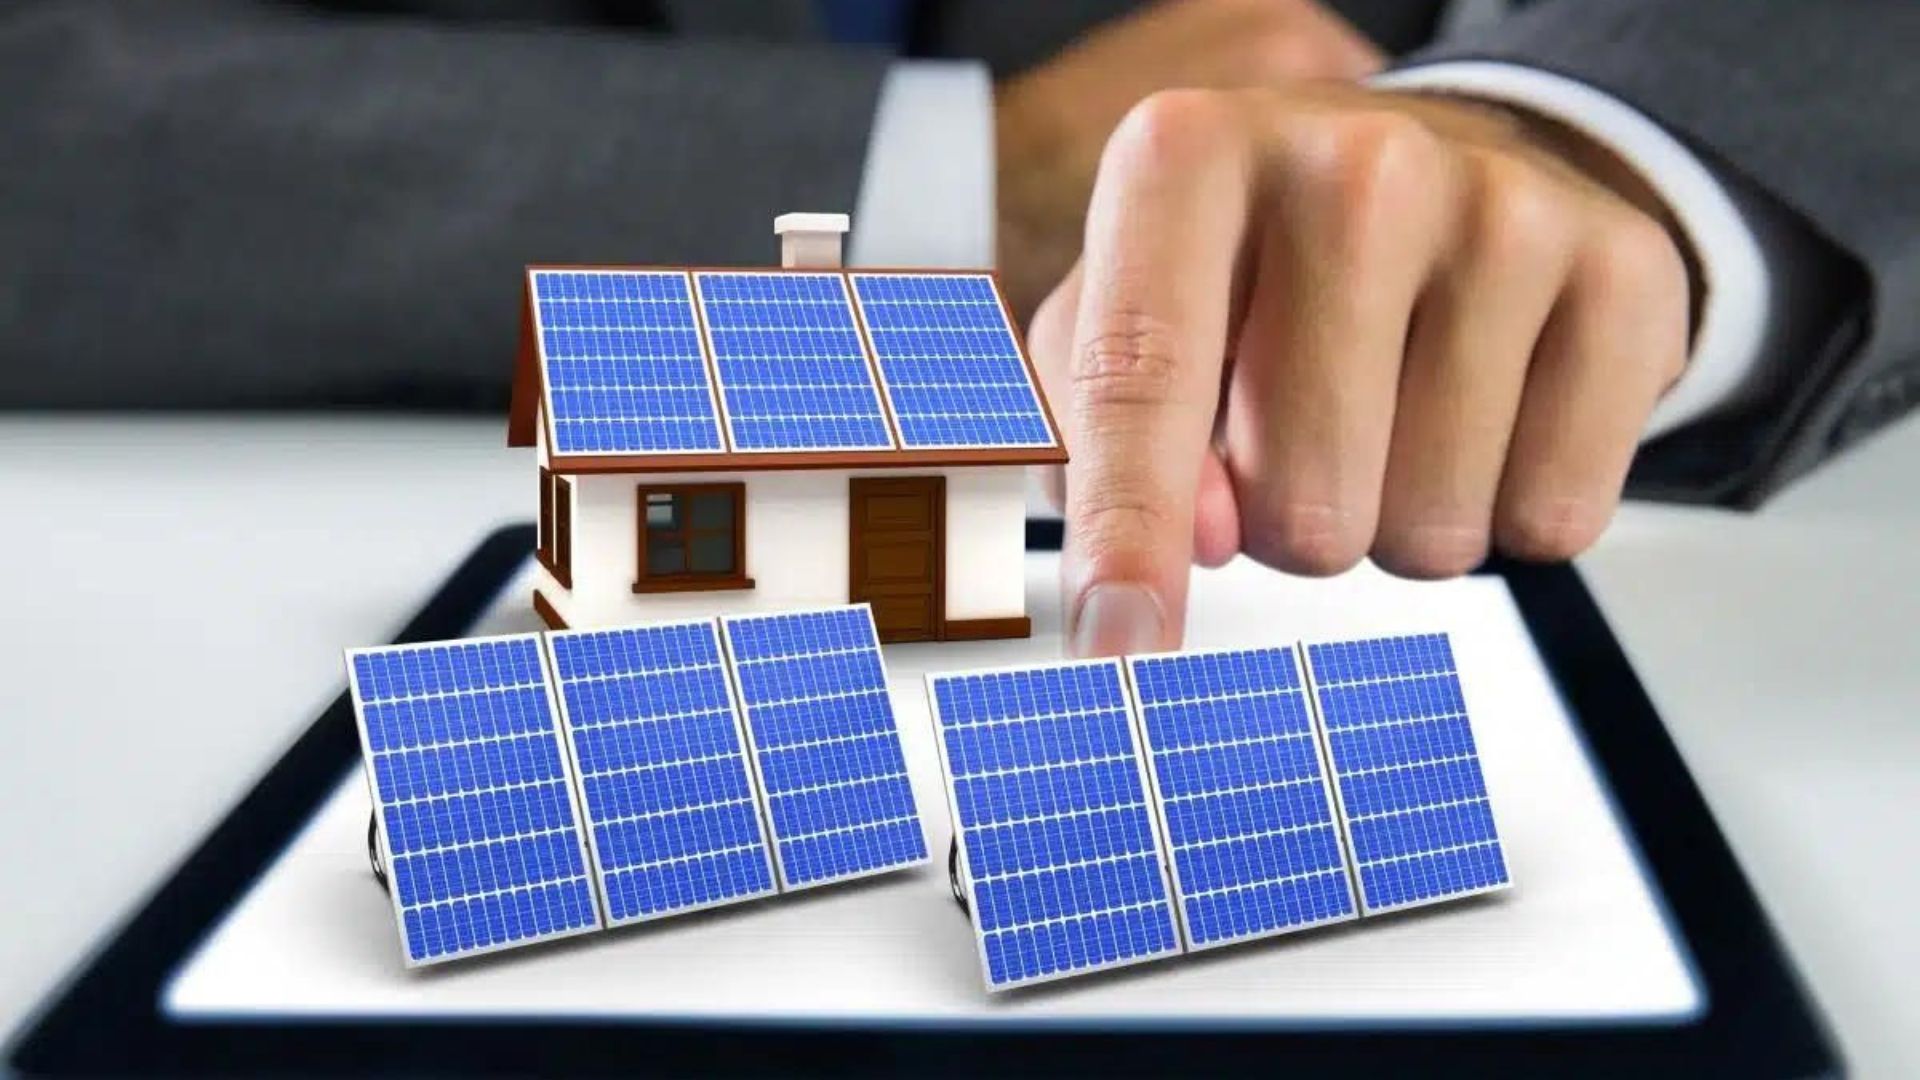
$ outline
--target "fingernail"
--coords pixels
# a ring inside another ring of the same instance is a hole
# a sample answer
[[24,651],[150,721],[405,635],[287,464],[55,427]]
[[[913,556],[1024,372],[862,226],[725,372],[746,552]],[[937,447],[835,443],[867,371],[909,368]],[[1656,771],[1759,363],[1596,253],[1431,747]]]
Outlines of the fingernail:
[[1070,643],[1073,654],[1079,657],[1109,656],[1154,651],[1160,647],[1164,625],[1161,605],[1151,592],[1139,585],[1116,583],[1095,585],[1083,594]]

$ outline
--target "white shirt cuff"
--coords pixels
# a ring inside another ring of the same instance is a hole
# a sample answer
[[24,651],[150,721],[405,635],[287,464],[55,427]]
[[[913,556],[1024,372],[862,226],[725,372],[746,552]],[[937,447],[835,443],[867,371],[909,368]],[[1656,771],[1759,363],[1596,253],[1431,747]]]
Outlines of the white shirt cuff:
[[1647,439],[1665,433],[1737,400],[1759,372],[1773,285],[1755,232],[1711,172],[1682,144],[1656,122],[1612,96],[1576,80],[1516,64],[1487,61],[1455,61],[1391,71],[1369,80],[1376,88],[1444,91],[1513,105],[1553,118],[1606,146],[1637,171],[1669,207],[1699,260],[1704,292],[1687,371],[1655,409],[1645,433]]
[[984,65],[970,62],[902,61],[889,68],[879,95],[851,231],[850,265],[990,268],[994,261],[995,177],[992,81]]

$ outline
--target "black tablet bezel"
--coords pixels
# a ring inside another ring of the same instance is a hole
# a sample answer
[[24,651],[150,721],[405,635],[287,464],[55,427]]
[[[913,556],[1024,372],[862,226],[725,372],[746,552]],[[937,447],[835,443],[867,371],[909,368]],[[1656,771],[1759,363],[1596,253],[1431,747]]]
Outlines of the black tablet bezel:
[[[6,1053],[12,1071],[46,1075],[223,1072],[265,1073],[772,1074],[910,1072],[920,1075],[1058,1073],[1124,1074],[1287,1071],[1337,1075],[1482,1074],[1492,1070],[1614,1077],[1640,1071],[1812,1077],[1841,1071],[1833,1044],[1663,725],[1579,575],[1570,567],[1495,562],[1480,572],[1502,575],[1668,901],[1675,928],[1689,945],[1708,1005],[1687,1022],[1552,1024],[1455,1030],[1444,1026],[1314,1029],[1077,1029],[806,1026],[796,1024],[566,1021],[173,1020],[159,1006],[173,972],[307,821],[359,755],[349,701],[344,692],[145,904],[59,992]],[[534,547],[533,527],[505,527],[486,538],[400,634],[402,642],[459,637],[485,612]],[[1057,547],[1058,525],[1032,524],[1029,546]]]

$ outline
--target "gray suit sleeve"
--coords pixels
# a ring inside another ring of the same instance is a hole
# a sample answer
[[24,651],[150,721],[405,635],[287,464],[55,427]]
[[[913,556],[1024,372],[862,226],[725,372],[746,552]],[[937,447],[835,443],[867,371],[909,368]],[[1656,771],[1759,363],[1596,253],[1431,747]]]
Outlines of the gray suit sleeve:
[[1920,246],[1920,74],[1910,55],[1920,36],[1920,4],[1850,0],[1819,4],[1746,0],[1558,0],[1413,54],[1404,63],[1471,58],[1504,60],[1551,70],[1606,90],[1668,126],[1720,174],[1750,217],[1759,219],[1779,293],[1766,362],[1779,376],[1768,393],[1737,414],[1649,445],[1635,474],[1644,491],[1750,505],[1833,452],[1904,412],[1920,395]]
[[771,219],[782,210],[852,208],[885,56],[856,51],[317,15],[275,5],[189,0],[137,5],[108,1],[11,6],[0,18],[0,334],[0,407],[308,407],[350,403],[489,409],[505,401],[517,328],[521,267],[530,262],[767,262],[776,255]]

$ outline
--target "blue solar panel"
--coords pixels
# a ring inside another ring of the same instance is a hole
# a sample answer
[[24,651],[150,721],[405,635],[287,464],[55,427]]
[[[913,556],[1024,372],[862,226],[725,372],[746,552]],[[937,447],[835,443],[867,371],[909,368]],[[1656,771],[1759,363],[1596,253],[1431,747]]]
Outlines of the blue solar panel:
[[1449,643],[1443,634],[1309,645],[1308,657],[1366,914],[1498,889],[1509,880]]
[[773,893],[775,889],[771,860],[715,626],[705,620],[600,631],[559,632],[548,636],[565,725],[581,787],[594,865],[611,926]]
[[597,929],[601,921],[587,867],[587,852],[575,812],[570,770],[553,715],[539,637],[531,635],[350,652],[349,673],[395,905],[409,966]]
[[1294,650],[1289,647],[1129,658],[1149,756],[1189,944],[1196,949],[1357,917],[1347,863]]
[[744,451],[892,449],[893,441],[854,318],[843,277],[836,273],[702,272],[695,277],[734,449]]
[[866,327],[905,448],[1052,447],[1056,441],[989,274],[862,274],[851,275]]
[[544,367],[555,455],[718,451],[724,450],[711,386],[684,271],[536,270],[530,276],[539,351]]
[[990,672],[927,677],[965,866],[972,913],[990,988],[1001,989],[1178,953],[1181,946],[1119,661],[1107,660]]
[[863,605],[808,612],[722,619],[760,780],[764,789],[784,888],[803,887],[885,871],[926,861],[928,857],[869,609]]

